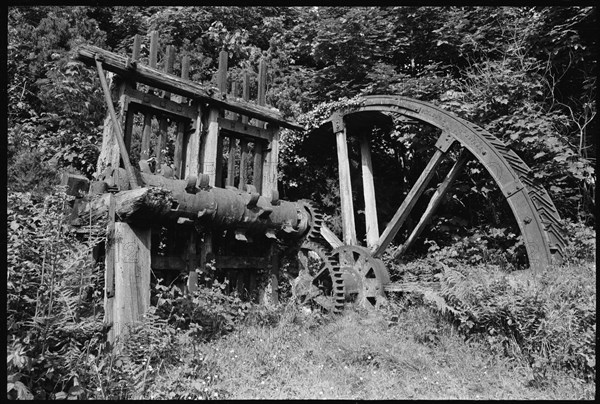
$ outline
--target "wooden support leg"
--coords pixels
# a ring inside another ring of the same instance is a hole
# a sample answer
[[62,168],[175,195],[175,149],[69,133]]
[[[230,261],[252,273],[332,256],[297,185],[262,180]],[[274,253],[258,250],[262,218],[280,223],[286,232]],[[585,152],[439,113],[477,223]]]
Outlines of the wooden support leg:
[[151,260],[150,250],[151,230],[132,227],[128,223],[118,222],[115,225],[114,249],[115,261],[115,294],[113,304],[113,326],[109,335],[109,341],[118,345],[127,332],[127,328],[134,323],[140,321],[150,305],[150,272]]
[[197,237],[196,229],[192,229],[190,234],[187,255],[188,253],[188,274],[189,272],[188,282],[187,286],[190,293],[197,291],[198,287],[198,277],[196,271],[196,259]]
[[269,276],[268,283],[265,290],[262,295],[262,303],[268,305],[276,305],[279,301],[278,284],[279,280],[280,258],[279,253],[275,244],[273,243],[270,248],[269,254],[269,258],[268,275]]

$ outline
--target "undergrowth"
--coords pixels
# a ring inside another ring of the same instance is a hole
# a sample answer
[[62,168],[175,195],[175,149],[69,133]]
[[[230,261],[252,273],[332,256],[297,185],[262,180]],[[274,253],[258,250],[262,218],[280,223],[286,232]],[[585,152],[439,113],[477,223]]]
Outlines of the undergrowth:
[[[542,385],[549,382],[551,371],[560,370],[585,380],[595,380],[596,295],[595,234],[592,229],[581,224],[566,222],[567,241],[565,252],[566,262],[559,266],[552,266],[539,271],[519,270],[495,250],[489,250],[490,243],[483,243],[480,235],[467,237],[448,247],[430,249],[429,256],[401,265],[390,263],[394,280],[405,282],[407,292],[403,297],[406,305],[427,304],[449,319],[466,339],[485,340],[490,350],[511,358],[523,359],[531,368],[531,384]],[[481,260],[485,256],[496,259]]]

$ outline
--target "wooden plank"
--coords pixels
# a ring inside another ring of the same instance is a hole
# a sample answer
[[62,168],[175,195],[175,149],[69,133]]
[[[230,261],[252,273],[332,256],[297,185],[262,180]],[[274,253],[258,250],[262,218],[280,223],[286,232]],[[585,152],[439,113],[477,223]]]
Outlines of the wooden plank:
[[[246,102],[250,101],[249,100],[250,86],[249,77],[249,73],[246,69],[244,72],[242,86],[243,86],[242,95],[242,99]],[[249,120],[247,115],[242,115],[242,119],[241,119],[243,124],[247,124]]]
[[216,256],[215,259],[215,266],[218,268],[238,269],[261,268],[266,268],[268,265],[268,259],[265,257],[239,256]]
[[217,166],[216,168],[217,161],[217,157],[219,126],[218,122],[219,114],[219,110],[212,107],[208,113],[208,130],[203,143],[201,152],[202,154],[202,173],[208,175],[210,179],[208,185],[215,186]]
[[248,148],[248,142],[244,139],[240,139],[240,149],[241,154],[240,163],[240,176],[239,180],[238,189],[242,190],[246,190],[246,185],[248,181],[247,168],[248,157],[249,153]]
[[[165,155],[168,141],[168,124],[167,119],[164,115],[159,118],[159,130],[157,142],[156,159],[157,159],[156,166],[161,168],[163,161],[167,160]],[[174,46],[168,45],[166,50],[166,54],[164,64],[164,69],[165,73],[171,73],[174,61]],[[163,91],[163,99],[166,101],[170,101],[171,93],[167,91]]]
[[379,237],[379,233],[374,184],[373,175],[373,170],[369,140],[369,139],[365,134],[361,134],[359,137],[361,153],[362,177],[365,208],[366,240],[368,248],[372,247],[377,241]]
[[425,211],[421,217],[418,223],[405,242],[394,251],[393,258],[397,258],[405,252],[414,242],[420,235],[438,207],[444,198],[450,187],[458,176],[469,159],[471,154],[464,148],[459,157],[445,178],[432,196]]
[[232,136],[228,137],[229,142],[228,149],[228,162],[227,175],[226,186],[234,186],[235,178],[235,153],[236,139]]
[[118,342],[127,332],[127,327],[136,322],[140,321],[150,305],[150,269],[151,265],[150,252],[151,230],[147,228],[135,228],[126,223],[118,222],[115,225],[115,292],[113,310],[113,326],[109,334],[109,340],[113,343],[117,340],[117,351],[119,346]]
[[257,138],[268,141],[271,141],[275,131],[271,129],[266,129],[256,126],[233,120],[220,117],[218,120],[220,128],[225,131],[230,132],[240,137],[245,136],[252,138]]
[[187,263],[185,259],[180,256],[164,255],[154,255],[154,253],[151,257],[151,269],[165,270],[184,271],[187,267]]
[[330,245],[333,249],[337,248],[345,244],[325,225],[323,223],[321,226],[320,232],[322,236]]
[[127,79],[142,83],[161,90],[165,90],[181,96],[204,101],[218,108],[222,108],[291,129],[298,130],[305,130],[298,124],[284,119],[282,113],[276,109],[251,103],[238,98],[226,98],[219,92],[211,91],[210,87],[187,80],[182,79],[172,74],[165,73],[151,67],[138,64],[135,70],[128,69],[126,65],[127,58],[91,45],[82,45],[77,50],[77,59],[84,63],[94,65],[96,55],[100,58],[105,68]]
[[[266,61],[262,57],[259,62],[258,83],[258,88],[257,101],[258,105],[266,105],[266,94],[267,74],[267,70]],[[258,121],[257,126],[265,127],[265,123]]]
[[191,120],[195,119],[197,113],[196,109],[188,105],[180,103],[163,98],[147,93],[142,92],[131,88],[125,88],[125,94],[129,97],[129,101],[135,109],[137,111],[143,112],[151,115],[158,113],[168,115],[175,119],[180,119],[183,117]]
[[112,327],[114,319],[115,273],[115,201],[113,195],[109,193],[109,220],[107,226],[107,235],[105,245],[106,250],[105,257],[105,283],[104,306],[104,324],[110,327],[108,335],[109,343],[114,344],[114,332]]
[[[238,93],[238,83],[234,81],[231,85],[231,91],[230,96],[235,97],[233,98],[237,97]],[[239,114],[233,113],[231,113],[231,115],[230,119],[231,119],[235,121],[239,119]]]
[[434,174],[437,167],[441,161],[445,153],[437,148],[433,156],[409,192],[382,234],[381,235],[375,245],[371,249],[373,257],[381,256],[389,244],[393,239],[401,227],[419,198],[427,186]]
[[280,261],[280,257],[278,249],[275,243],[272,243],[270,248],[269,271],[269,278],[270,298],[270,303],[274,305],[279,303],[279,279]]
[[262,142],[254,142],[253,165],[253,176],[252,185],[256,188],[257,192],[262,194],[262,187],[263,165],[263,146]]
[[96,60],[96,65],[98,73],[110,116],[112,124],[115,130],[114,135],[118,143],[120,155],[127,173],[130,184],[133,189],[139,187],[133,168],[130,162],[128,152],[123,139],[123,132],[116,114],[114,106],[111,98],[111,94],[101,63]]
[[[175,144],[174,157],[175,175],[176,173],[177,178],[184,178],[185,156],[186,143],[187,137],[186,132],[188,124],[184,121],[178,119],[177,128],[177,132]],[[188,79],[189,75],[190,59],[188,55],[185,55],[182,61],[181,74],[182,79]],[[191,119],[193,121],[195,118],[198,110],[185,104],[185,98],[180,97],[177,104],[182,105],[189,109],[194,115]]]
[[141,37],[138,33],[134,35],[134,40],[132,48],[132,62],[137,63],[140,57],[141,49]]
[[217,142],[216,161],[215,186],[220,187],[224,187],[223,182],[223,164],[224,159],[223,152],[223,136],[218,136]]
[[278,176],[277,171],[279,144],[279,132],[276,131],[268,147],[264,152],[262,184],[261,185],[261,194],[267,198],[271,198],[273,191],[277,191],[278,187]]
[[337,150],[341,208],[343,227],[343,240],[345,244],[353,245],[357,245],[357,241],[354,216],[351,180],[347,140],[346,127],[342,117],[338,115],[333,125],[336,138],[336,146]]
[[198,239],[196,230],[192,229],[190,233],[188,244],[187,253],[187,261],[188,277],[187,288],[190,293],[196,292],[198,289],[198,277],[196,272],[197,262],[197,239]]
[[186,152],[185,163],[185,172],[183,177],[198,176],[201,169],[201,159],[200,152],[202,140],[202,133],[204,126],[203,116],[204,112],[201,104],[196,103],[195,106],[198,112],[194,121],[194,129],[188,138],[185,147]]
[[[145,160],[150,157],[150,149],[152,130],[152,114],[148,112],[144,114],[144,120],[142,134],[141,144],[140,159]],[[158,51],[158,31],[152,31],[150,35],[149,65],[152,69],[156,68]],[[149,90],[148,95],[151,96],[152,94],[152,90]]]
[[[120,159],[119,147],[116,138],[115,131],[117,130],[113,127],[111,113],[107,111],[104,121],[103,129],[102,144],[96,167],[96,172],[98,175],[104,172],[108,166],[114,168],[119,167]],[[126,87],[126,83],[111,74],[107,80],[110,80],[111,98],[119,100],[119,102],[123,100],[122,95]],[[119,104],[119,116],[121,120],[124,115],[124,104]]]

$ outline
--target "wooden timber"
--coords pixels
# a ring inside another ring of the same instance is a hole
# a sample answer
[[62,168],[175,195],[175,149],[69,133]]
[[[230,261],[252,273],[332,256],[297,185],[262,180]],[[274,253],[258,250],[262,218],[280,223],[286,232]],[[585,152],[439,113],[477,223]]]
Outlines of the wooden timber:
[[133,68],[126,63],[128,58],[92,45],[82,45],[77,50],[77,58],[84,63],[90,65],[95,65],[95,58],[99,57],[105,69],[113,72],[127,79],[146,84],[161,90],[168,91],[181,96],[206,102],[218,108],[222,108],[268,122],[283,127],[296,130],[304,130],[304,128],[297,124],[284,119],[281,113],[275,109],[250,103],[238,98],[229,98],[224,94],[215,89],[175,76],[144,65],[138,64]]
[[360,141],[362,170],[363,192],[364,195],[365,213],[366,237],[367,247],[371,247],[376,243],[379,236],[378,219],[377,214],[375,192],[373,176],[373,171],[369,139],[363,132],[359,137]]

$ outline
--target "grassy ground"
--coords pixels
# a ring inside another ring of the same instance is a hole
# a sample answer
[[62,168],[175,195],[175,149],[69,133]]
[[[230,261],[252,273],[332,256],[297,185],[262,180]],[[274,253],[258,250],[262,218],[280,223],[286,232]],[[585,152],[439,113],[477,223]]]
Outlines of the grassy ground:
[[176,384],[179,398],[201,397],[217,399],[474,399],[594,399],[596,384],[583,382],[563,374],[555,374],[545,386],[533,385],[530,370],[526,365],[492,355],[481,345],[475,342],[465,342],[450,325],[438,319],[427,307],[413,307],[403,311],[385,310],[372,313],[349,309],[343,316],[329,318],[289,305],[276,325],[249,325],[213,342],[202,344],[187,343],[180,367],[161,373],[151,388],[143,395],[147,398],[173,398],[172,392],[166,396],[160,392],[171,391]]

